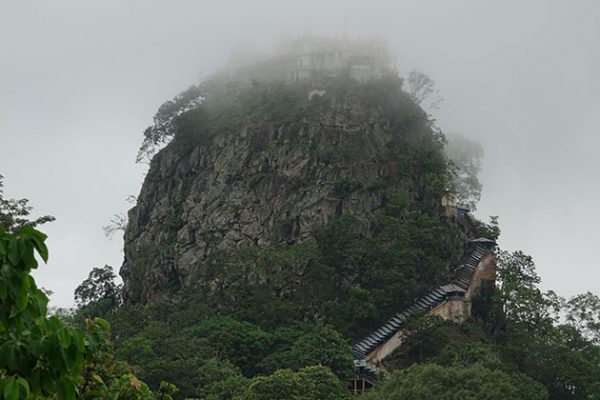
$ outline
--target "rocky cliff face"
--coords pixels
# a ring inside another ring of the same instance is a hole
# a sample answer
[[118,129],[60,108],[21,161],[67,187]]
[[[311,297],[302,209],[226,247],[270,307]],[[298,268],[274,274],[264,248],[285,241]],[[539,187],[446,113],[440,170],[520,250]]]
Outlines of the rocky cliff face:
[[[373,230],[372,218],[383,205],[393,200],[394,193],[403,195],[403,207],[407,209],[435,208],[443,191],[445,168],[439,137],[433,132],[425,113],[400,90],[401,81],[397,77],[363,84],[333,80],[326,82],[256,87],[228,93],[226,102],[211,106],[210,96],[200,108],[189,112],[192,117],[179,121],[179,135],[155,156],[135,206],[129,213],[129,222],[125,235],[125,259],[121,271],[125,284],[125,301],[130,302],[146,302],[156,297],[175,292],[190,283],[196,269],[219,249],[239,249],[250,246],[267,247],[284,246],[309,239],[315,229],[344,214],[354,214],[366,238]],[[276,103],[262,109],[261,95]]]

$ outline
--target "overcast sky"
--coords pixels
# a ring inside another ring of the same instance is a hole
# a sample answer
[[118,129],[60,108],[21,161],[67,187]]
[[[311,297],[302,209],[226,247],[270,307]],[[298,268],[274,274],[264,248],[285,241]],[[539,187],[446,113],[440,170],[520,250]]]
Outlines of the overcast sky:
[[38,214],[53,214],[58,220],[42,228],[49,236],[51,259],[36,275],[39,284],[55,292],[51,303],[56,306],[71,306],[74,288],[87,276],[92,267],[108,264],[118,269],[122,260],[122,238],[106,239],[101,229],[115,213],[127,210],[126,197],[138,194],[146,167],[133,163],[144,131],[159,105],[225,63],[234,45],[253,42],[259,49],[270,50],[282,35],[380,35],[388,40],[402,74],[416,67],[434,79],[445,100],[434,114],[445,132],[457,132],[480,141],[485,147],[483,198],[477,214],[481,217],[500,215],[503,249],[521,249],[535,258],[545,289],[553,288],[564,296],[589,290],[598,293],[600,226],[599,150],[600,144],[600,2],[593,0],[485,1],[479,0],[395,1],[296,1],[68,0],[0,0],[0,174],[5,175],[5,194],[12,198],[28,197]]

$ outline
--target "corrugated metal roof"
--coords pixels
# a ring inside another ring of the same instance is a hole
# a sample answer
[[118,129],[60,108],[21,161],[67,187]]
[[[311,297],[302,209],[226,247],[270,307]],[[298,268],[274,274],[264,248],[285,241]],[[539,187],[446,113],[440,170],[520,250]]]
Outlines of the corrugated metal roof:
[[446,293],[451,292],[460,292],[460,291],[464,292],[464,289],[463,289],[459,286],[453,283],[449,283],[449,284],[444,285],[440,288],[444,288],[444,289]]
[[481,243],[490,244],[496,245],[497,243],[493,240],[487,238],[479,237],[481,238],[477,238],[469,240],[470,243]]

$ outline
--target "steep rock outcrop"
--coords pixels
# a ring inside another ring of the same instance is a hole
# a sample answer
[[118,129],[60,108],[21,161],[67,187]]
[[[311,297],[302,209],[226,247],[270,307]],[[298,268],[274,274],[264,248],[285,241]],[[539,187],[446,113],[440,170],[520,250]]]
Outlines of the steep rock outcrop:
[[[236,114],[235,122],[213,128],[215,133],[208,135],[202,125],[211,125],[211,118],[195,118],[193,130],[184,131],[154,157],[136,205],[129,213],[129,222],[125,235],[125,258],[121,271],[125,284],[125,300],[131,303],[148,301],[158,296],[174,293],[191,282],[195,269],[219,249],[238,249],[250,246],[269,247],[280,246],[308,239],[315,229],[348,212],[357,218],[366,237],[372,230],[372,217],[387,202],[393,201],[390,190],[403,196],[400,207],[408,209],[428,208],[434,211],[444,190],[445,161],[442,156],[440,137],[432,130],[428,116],[400,90],[401,81],[396,77],[362,84],[343,82],[333,79],[326,82],[297,84],[244,89],[245,97],[237,91],[227,93],[228,104],[220,107],[221,113],[243,103],[246,111]],[[284,112],[259,111],[260,100],[248,100],[248,94],[264,95],[265,89],[270,98],[282,98],[290,104],[277,104]],[[317,86],[322,96],[308,94]],[[209,98],[203,106],[212,111]],[[286,91],[293,91],[293,96],[285,96]]]

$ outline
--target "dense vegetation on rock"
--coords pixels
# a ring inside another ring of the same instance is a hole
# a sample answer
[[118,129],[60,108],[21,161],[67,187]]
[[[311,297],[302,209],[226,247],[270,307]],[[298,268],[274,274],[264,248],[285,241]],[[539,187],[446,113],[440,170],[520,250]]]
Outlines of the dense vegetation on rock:
[[[402,79],[391,76],[384,79],[362,83],[339,77],[321,82],[325,94],[309,98],[310,84],[258,83],[252,86],[233,89],[207,86],[203,103],[173,117],[168,135],[173,135],[172,141],[154,157],[136,206],[131,212],[125,238],[125,260],[121,272],[125,282],[124,295],[127,303],[142,303],[192,287],[195,292],[222,290],[225,302],[230,301],[227,286],[236,284],[231,280],[245,280],[269,294],[265,287],[277,287],[280,296],[290,297],[307,291],[285,280],[272,286],[269,281],[286,279],[277,271],[284,268],[297,275],[307,274],[306,279],[294,279],[306,285],[311,281],[312,264],[322,264],[327,274],[334,273],[333,287],[318,291],[323,295],[340,290],[349,293],[352,287],[362,288],[380,285],[366,269],[403,263],[406,268],[394,268],[405,276],[393,276],[394,282],[414,280],[413,293],[400,294],[399,302],[405,302],[445,274],[461,232],[438,219],[440,198],[449,190],[451,182],[443,149],[444,140],[425,113],[401,89]],[[326,235],[335,234],[336,229],[344,231],[346,241],[334,244],[346,259],[327,257],[330,250]],[[363,239],[372,240],[372,244],[392,248],[377,253],[379,260],[370,260],[377,249],[366,245]],[[324,313],[314,304],[306,304],[301,313]],[[384,314],[389,311],[388,300],[376,299]],[[320,306],[339,297],[316,300]],[[226,271],[227,264],[236,265],[235,271]]]

